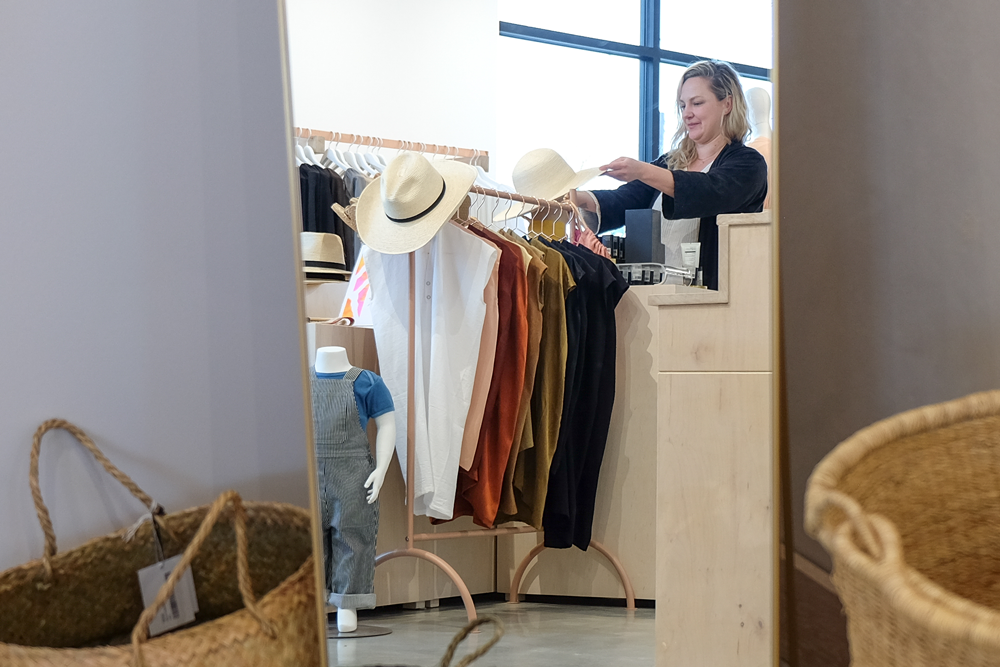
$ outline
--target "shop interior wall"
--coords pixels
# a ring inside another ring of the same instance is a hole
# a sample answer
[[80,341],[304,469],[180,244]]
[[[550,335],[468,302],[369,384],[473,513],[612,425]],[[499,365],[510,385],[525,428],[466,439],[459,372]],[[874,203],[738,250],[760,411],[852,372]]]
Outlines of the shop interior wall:
[[1000,44],[994,27],[1000,22],[1000,4],[987,0],[959,3],[847,0],[835,4],[785,0],[780,1],[779,91],[782,286],[786,341],[789,424],[797,548],[816,563],[829,564],[822,547],[806,538],[802,528],[802,504],[807,475],[825,454],[853,431],[899,411],[1000,386],[1000,228],[1000,133],[996,132],[1000,93]]
[[[0,1],[0,230],[0,462],[0,569],[41,556],[42,538],[28,488],[29,452],[35,426],[51,417],[67,418],[89,432],[106,454],[169,511],[206,503],[223,490],[234,487],[247,498],[307,504],[307,463],[288,144],[282,74],[279,4],[272,1],[195,0],[161,3],[10,1]],[[41,456],[41,491],[51,510],[61,549],[133,523],[143,509],[65,434],[47,436]]]
[[348,2],[324,0],[287,0],[289,45],[294,122],[296,126],[493,151],[496,144],[496,103],[499,94],[512,103],[521,87],[515,82],[495,82],[495,65],[498,18],[496,0],[436,0],[432,2],[409,2],[402,0],[371,0]]

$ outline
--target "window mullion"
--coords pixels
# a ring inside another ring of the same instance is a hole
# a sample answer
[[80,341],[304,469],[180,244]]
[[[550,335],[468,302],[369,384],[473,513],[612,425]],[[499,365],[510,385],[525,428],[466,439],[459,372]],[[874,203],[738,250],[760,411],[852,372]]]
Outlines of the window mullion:
[[[657,150],[660,145],[659,77],[660,66],[659,59],[640,58],[640,114],[639,159],[650,162],[657,157]],[[660,23],[660,0],[641,0],[640,45],[648,48],[659,49]]]

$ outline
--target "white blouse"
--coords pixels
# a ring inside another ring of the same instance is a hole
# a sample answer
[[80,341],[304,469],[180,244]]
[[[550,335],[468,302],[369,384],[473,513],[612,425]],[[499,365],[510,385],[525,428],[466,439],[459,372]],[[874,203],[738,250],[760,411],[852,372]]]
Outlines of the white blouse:
[[[448,222],[428,244],[416,251],[415,430],[414,514],[443,519],[452,519],[463,432],[469,410],[486,312],[484,289],[500,256],[496,247],[454,224]],[[407,358],[409,307],[409,275],[408,254],[384,255],[365,247],[364,254],[370,281],[369,305],[372,314],[381,375],[393,397],[397,426],[396,450],[402,469],[406,471],[407,379]]]

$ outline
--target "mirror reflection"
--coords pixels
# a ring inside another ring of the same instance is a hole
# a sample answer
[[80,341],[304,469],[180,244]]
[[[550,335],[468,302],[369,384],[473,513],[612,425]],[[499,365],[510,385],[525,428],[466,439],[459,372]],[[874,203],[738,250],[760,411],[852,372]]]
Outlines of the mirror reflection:
[[[718,25],[710,32],[687,29],[702,19],[673,2],[535,2],[333,3],[287,0],[292,102],[303,222],[302,247],[319,502],[323,535],[330,664],[430,664],[438,659],[457,630],[476,617],[496,616],[507,630],[486,660],[545,655],[550,664],[776,664],[772,323],[771,147],[771,2],[710,4]],[[378,26],[367,32],[337,26]],[[486,644],[487,630],[470,645]]]

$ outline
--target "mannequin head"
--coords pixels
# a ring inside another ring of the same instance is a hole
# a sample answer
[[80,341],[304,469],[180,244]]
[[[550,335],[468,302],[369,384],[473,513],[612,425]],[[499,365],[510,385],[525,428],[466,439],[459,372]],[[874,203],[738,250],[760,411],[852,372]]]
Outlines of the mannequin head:
[[315,367],[316,372],[321,373],[337,373],[349,371],[351,367],[345,348],[337,346],[320,347],[316,352]]
[[771,132],[770,122],[771,110],[771,100],[767,91],[759,87],[755,87],[747,90],[747,95],[749,110],[749,118],[753,128],[755,136],[770,136]]

